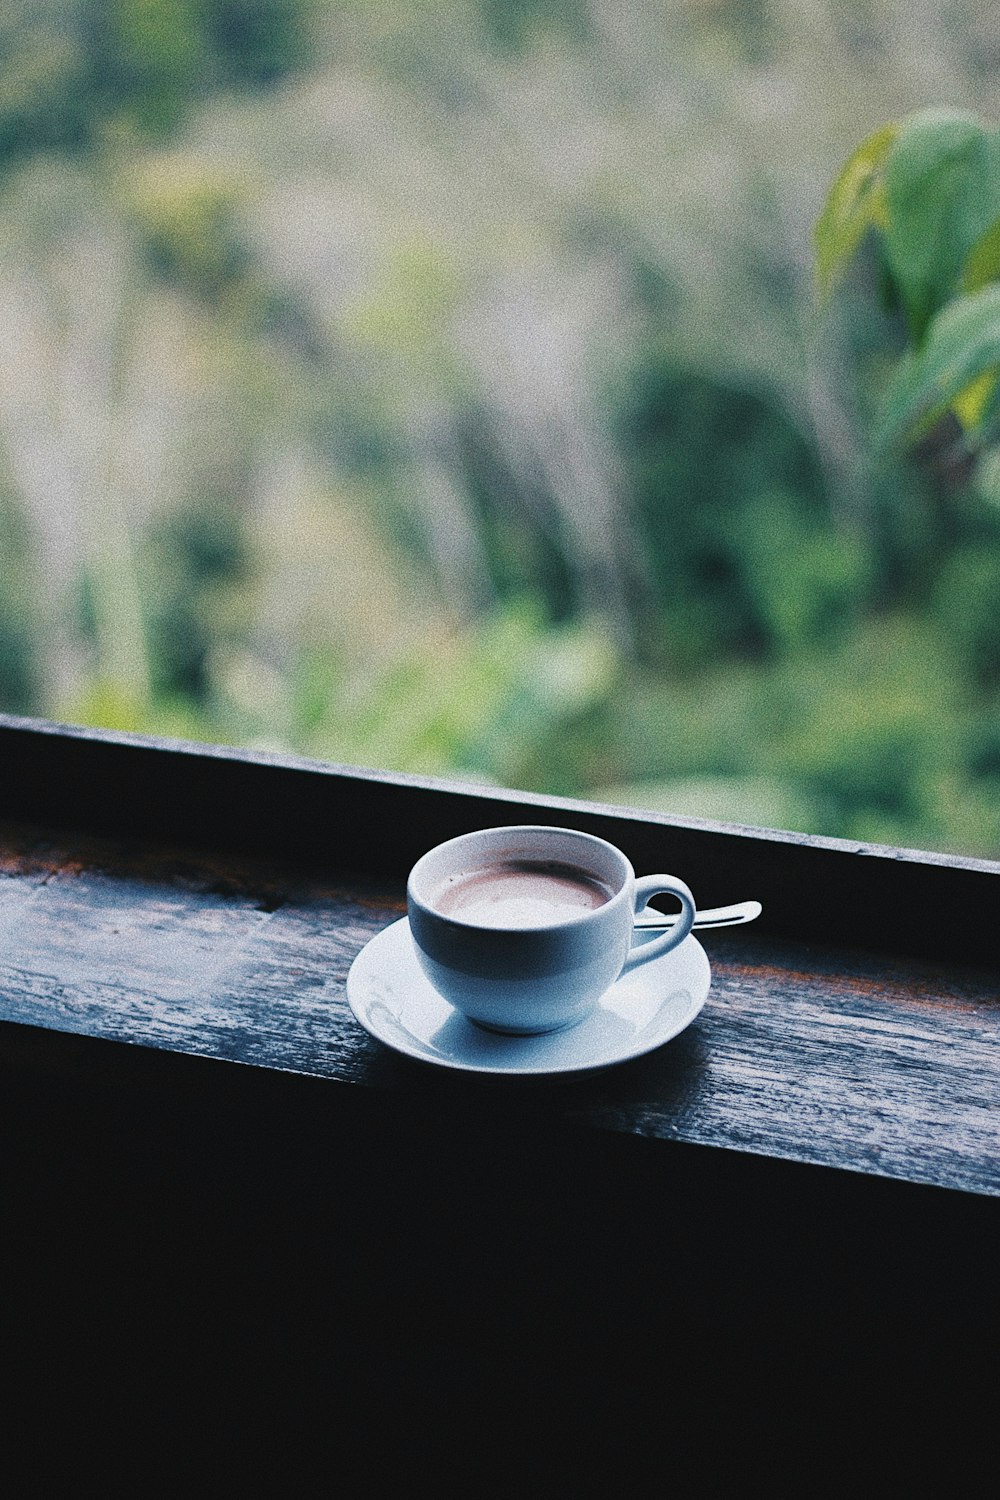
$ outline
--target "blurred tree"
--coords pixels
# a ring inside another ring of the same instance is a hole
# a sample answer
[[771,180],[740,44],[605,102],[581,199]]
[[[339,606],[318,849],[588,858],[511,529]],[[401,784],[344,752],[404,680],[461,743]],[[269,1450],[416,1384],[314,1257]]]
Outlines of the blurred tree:
[[152,684],[156,697],[172,701],[183,698],[204,706],[211,694],[211,655],[219,649],[224,634],[219,604],[248,574],[250,559],[241,496],[201,494],[165,518],[152,540],[151,561],[145,591],[149,621]]
[[487,37],[503,50],[513,50],[525,47],[537,39],[539,32],[546,29],[564,30],[580,39],[588,34],[588,7],[584,0],[481,0],[482,20]]
[[[977,115],[906,115],[935,96],[996,112],[996,33],[977,0],[913,8],[901,0],[456,0],[447,7],[416,0],[10,0],[0,10],[0,430],[9,506],[0,505],[0,695],[5,705],[117,724],[586,794],[831,833],[996,850],[1000,767],[1000,475],[990,429],[996,240],[978,225],[996,147]],[[812,360],[809,243],[820,185],[883,108],[904,122],[869,140],[833,195],[824,273],[832,315]],[[958,226],[969,246],[946,264],[916,254]],[[881,424],[891,462],[873,463],[865,429]]]
[[723,657],[752,660],[807,645],[833,632],[864,600],[867,564],[855,540],[832,521],[815,446],[771,394],[678,367],[669,359],[651,358],[638,373],[623,420],[620,443],[627,463],[637,526],[646,543],[653,598],[645,600],[643,639],[647,660],[667,660],[687,672]]
[[175,129],[191,107],[221,90],[272,85],[309,60],[309,21],[314,9],[309,0],[8,0],[0,17],[0,171],[40,152],[87,150],[114,133],[159,138]]

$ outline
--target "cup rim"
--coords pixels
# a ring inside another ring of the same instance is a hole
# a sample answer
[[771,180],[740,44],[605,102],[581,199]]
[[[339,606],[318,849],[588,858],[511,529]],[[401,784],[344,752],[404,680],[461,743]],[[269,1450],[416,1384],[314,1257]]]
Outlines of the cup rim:
[[[635,873],[631,863],[623,851],[609,841],[586,831],[562,825],[536,824],[510,824],[470,830],[442,842],[425,851],[411,868],[407,881],[407,899],[425,915],[440,923],[474,932],[516,935],[527,933],[555,932],[598,920],[629,899],[630,883],[634,884]],[[430,865],[455,846],[487,835],[515,835],[556,834],[597,847],[613,857],[621,869],[619,884],[610,899],[597,908],[583,909],[577,914],[551,921],[540,921],[509,928],[442,912],[432,904],[427,893],[420,890],[420,883]]]

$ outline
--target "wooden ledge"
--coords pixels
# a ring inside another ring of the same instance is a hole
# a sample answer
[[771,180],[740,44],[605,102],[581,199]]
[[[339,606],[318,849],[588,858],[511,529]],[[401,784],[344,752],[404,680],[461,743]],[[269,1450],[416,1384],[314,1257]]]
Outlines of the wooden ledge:
[[[532,1119],[536,1128],[595,1130],[990,1196],[1000,1196],[1000,997],[997,992],[997,864],[772,833],[319,764],[287,757],[184,745],[7,718],[0,722],[0,1015],[8,1067],[69,1066],[61,1035],[116,1043],[102,1064],[125,1077],[139,1065],[125,1043],[183,1058],[208,1058],[363,1089],[417,1119]],[[519,820],[575,824],[612,838],[641,869],[670,868],[688,880],[703,905],[756,896],[765,904],[761,921],[739,932],[703,934],[714,978],[706,1008],[689,1030],[656,1053],[609,1071],[558,1083],[507,1084],[439,1073],[391,1053],[358,1028],[344,998],[347,969],[368,938],[403,912],[405,872],[425,847],[466,828]]]

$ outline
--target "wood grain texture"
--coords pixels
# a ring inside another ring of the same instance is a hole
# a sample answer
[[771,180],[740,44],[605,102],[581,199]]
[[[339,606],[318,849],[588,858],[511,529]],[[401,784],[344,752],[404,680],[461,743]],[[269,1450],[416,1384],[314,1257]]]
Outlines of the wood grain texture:
[[404,911],[404,888],[399,879],[320,877],[297,866],[120,838],[99,838],[8,822],[0,827],[0,1020],[307,1075],[390,1094],[413,1109],[474,1109],[479,1117],[526,1119],[709,1146],[1000,1196],[1000,998],[992,971],[797,944],[769,935],[766,920],[740,933],[705,933],[714,978],[705,1010],[685,1033],[653,1054],[617,1068],[557,1083],[487,1080],[435,1070],[390,1052],[359,1029],[346,1003],[345,984],[350,963],[368,939]]

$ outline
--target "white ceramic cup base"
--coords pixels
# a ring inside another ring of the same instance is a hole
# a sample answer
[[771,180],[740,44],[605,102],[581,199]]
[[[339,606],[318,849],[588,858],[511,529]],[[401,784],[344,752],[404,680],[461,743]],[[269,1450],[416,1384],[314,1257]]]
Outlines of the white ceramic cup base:
[[523,1036],[532,1036],[552,1034],[569,1029],[581,1023],[589,1012],[573,1017],[559,1024],[530,1027],[501,1026],[470,1018],[470,1023],[479,1029],[496,1035]]

